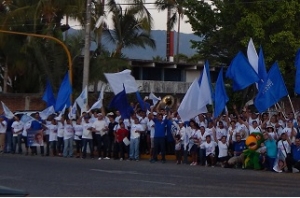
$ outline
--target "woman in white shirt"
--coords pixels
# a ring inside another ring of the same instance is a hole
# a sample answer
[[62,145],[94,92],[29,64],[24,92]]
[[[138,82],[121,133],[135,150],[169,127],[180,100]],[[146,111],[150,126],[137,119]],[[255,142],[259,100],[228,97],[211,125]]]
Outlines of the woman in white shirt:
[[81,123],[82,121],[82,117],[78,118],[75,125],[74,126],[75,135],[74,138],[76,145],[76,154],[77,152],[76,158],[79,158],[81,153],[82,147],[82,141],[83,127]]
[[58,120],[57,121],[58,132],[57,133],[57,140],[58,138],[57,147],[58,155],[61,156],[62,156],[62,154],[64,147],[64,124],[65,120],[63,116],[62,118],[61,118]]
[[52,119],[50,124],[46,126],[49,131],[49,135],[50,151],[50,156],[56,156],[57,152],[56,148],[57,142],[57,133],[58,129],[56,120],[54,119]]
[[89,116],[85,114],[84,119],[82,122],[83,131],[82,138],[82,143],[83,147],[82,154],[82,158],[84,159],[86,158],[86,154],[87,144],[89,144],[90,153],[90,157],[93,158],[94,158],[94,150],[92,134],[92,123],[89,122]]
[[24,123],[20,122],[20,118],[18,116],[14,116],[14,120],[15,120],[12,124],[11,126],[13,134],[13,147],[12,152],[13,154],[16,153],[16,150],[18,144],[18,153],[21,154],[22,154],[21,139],[22,138],[23,124]]
[[25,124],[23,128],[22,135],[22,139],[24,142],[26,151],[25,155],[28,155],[28,147],[29,149],[27,138],[27,130],[29,130],[31,126],[31,121],[30,121],[26,123]]
[[72,123],[70,119],[66,119],[64,126],[64,148],[63,155],[65,158],[68,157],[73,157],[73,143],[74,133],[74,129]]
[[200,140],[200,131],[197,123],[193,120],[192,119],[189,123],[190,127],[189,128],[190,132],[189,143],[189,150],[191,154],[192,158],[192,160],[193,162],[189,165],[193,166],[197,165],[197,158],[198,148]]

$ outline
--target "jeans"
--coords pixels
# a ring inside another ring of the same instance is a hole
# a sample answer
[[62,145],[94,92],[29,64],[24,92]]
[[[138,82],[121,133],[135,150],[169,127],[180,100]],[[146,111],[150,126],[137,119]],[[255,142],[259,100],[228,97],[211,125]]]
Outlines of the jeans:
[[183,152],[183,163],[188,164],[189,163],[188,160],[188,150],[184,149]]
[[10,153],[11,151],[12,153],[12,143],[13,135],[12,131],[7,131],[5,135],[5,143],[4,152]]
[[154,160],[157,160],[157,156],[160,149],[160,151],[162,156],[162,160],[165,161],[165,148],[166,150],[165,146],[166,148],[165,143],[165,137],[154,137]]
[[89,144],[90,154],[92,159],[94,156],[94,152],[93,139],[87,139],[83,138],[82,141],[83,148],[82,155],[83,158],[86,158],[86,153],[87,143]]
[[140,138],[138,137],[139,138],[131,139],[130,142],[130,153],[129,158],[137,160],[139,160],[139,150]]
[[[108,143],[109,139],[108,141],[108,136],[106,134],[102,136],[100,134],[96,134],[97,147],[98,155],[99,159],[101,157],[107,157],[107,147]],[[103,156],[101,155],[102,151],[103,149]],[[103,148],[102,146],[103,143]]]
[[21,144],[22,136],[20,133],[18,136],[14,136],[13,139],[13,146],[12,153],[16,153],[16,150],[18,144],[18,152],[19,154],[22,153],[22,148]]
[[79,137],[81,140],[75,140],[76,146],[76,152],[77,154],[81,153],[82,149],[82,141],[81,136]]
[[57,153],[57,146],[56,148],[57,144],[57,141],[50,141],[52,142],[48,142],[51,148],[52,154],[52,155],[56,155]]
[[206,162],[206,150],[205,149],[201,149],[201,147],[199,151],[200,161],[200,165],[204,166]]
[[69,157],[67,156],[72,157],[73,155],[73,137],[72,137],[68,139],[64,139],[64,147],[63,156],[65,157]]
[[64,146],[64,142],[63,137],[58,137],[57,148],[58,153],[62,153],[63,151]]
[[44,137],[44,143],[46,143],[46,156],[49,156],[50,146],[49,138],[49,134],[46,134]]
[[273,168],[276,158],[272,158],[268,156],[266,156],[266,161],[265,159],[264,167],[271,171],[273,171]]

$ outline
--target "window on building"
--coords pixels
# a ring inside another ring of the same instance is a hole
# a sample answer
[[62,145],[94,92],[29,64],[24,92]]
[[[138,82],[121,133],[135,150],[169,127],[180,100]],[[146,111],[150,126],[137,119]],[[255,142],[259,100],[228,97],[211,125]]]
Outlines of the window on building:
[[182,70],[180,69],[164,69],[164,81],[182,81]]
[[142,73],[143,79],[141,80],[154,80],[161,81],[162,79],[162,69],[160,68],[154,68],[150,67],[152,68],[142,68],[143,74]]
[[132,73],[131,71],[132,77],[133,75],[136,80],[141,80],[140,77],[140,68],[138,67],[132,67]]

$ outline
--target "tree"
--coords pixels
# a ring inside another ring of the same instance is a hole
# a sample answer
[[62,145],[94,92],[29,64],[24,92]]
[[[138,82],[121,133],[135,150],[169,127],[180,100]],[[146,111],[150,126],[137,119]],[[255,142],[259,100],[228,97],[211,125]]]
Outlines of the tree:
[[187,0],[185,3],[186,11],[185,13],[188,17],[193,30],[197,36],[204,38],[200,41],[193,41],[193,47],[197,49],[199,53],[208,59],[216,60],[218,65],[222,64],[229,65],[234,56],[241,50],[245,52],[250,37],[252,37],[257,47],[262,46],[265,54],[266,65],[269,67],[277,60],[286,79],[286,83],[290,88],[294,81],[294,79],[287,76],[294,76],[294,69],[293,64],[296,51],[300,46],[300,22],[299,18],[300,12],[300,3],[298,0],[272,1],[252,1],[234,0],[212,1],[212,6],[204,0]]
[[145,10],[140,8],[142,7],[140,4],[128,6],[123,11],[123,8],[113,0],[110,0],[108,4],[109,5],[109,9],[112,14],[113,28],[112,30],[108,29],[104,30],[104,34],[109,41],[116,45],[115,49],[112,56],[115,57],[120,57],[123,48],[127,48],[140,47],[144,48],[148,46],[155,49],[155,41],[151,38],[150,31],[152,26],[151,24],[152,22],[151,15],[148,14],[144,15]]

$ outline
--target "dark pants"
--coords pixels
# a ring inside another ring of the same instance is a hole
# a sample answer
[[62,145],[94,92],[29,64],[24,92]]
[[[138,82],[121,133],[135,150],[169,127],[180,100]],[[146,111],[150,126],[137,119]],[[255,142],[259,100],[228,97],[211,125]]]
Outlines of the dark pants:
[[86,158],[86,152],[87,144],[89,144],[90,151],[90,155],[92,159],[94,156],[94,152],[93,139],[87,139],[83,138],[82,141],[83,146],[82,157],[85,158]]
[[180,150],[175,150],[176,161],[179,163],[181,163],[182,159],[182,149]]
[[204,166],[206,161],[206,151],[207,150],[203,149],[200,148],[199,152],[199,156],[200,162],[199,160],[200,165]]
[[298,169],[300,172],[300,162],[299,161],[295,161],[294,159],[293,164],[294,168]]
[[145,154],[147,149],[147,138],[146,133],[141,133],[140,136],[140,142],[139,149],[141,154]]
[[110,136],[106,135],[108,136],[107,139],[108,139],[107,144],[107,153],[109,158],[111,158],[111,155],[113,151],[114,141],[114,136]]
[[166,147],[165,142],[165,137],[154,137],[154,160],[157,160],[157,156],[160,150],[162,157],[163,162],[165,159],[165,151]]
[[184,149],[182,146],[183,150],[183,163],[188,164],[189,163],[188,160],[188,150],[184,150]]
[[51,145],[52,154],[55,156],[57,153],[57,141],[53,141],[49,142],[50,147]]
[[[106,134],[102,136],[100,134],[96,134],[97,146],[98,156],[99,158],[103,156],[103,157],[107,157],[107,150],[108,140],[108,136]],[[102,153],[102,149],[103,151],[103,155],[101,155]]]
[[269,171],[273,171],[273,169],[276,158],[271,158],[267,156],[266,157],[266,161],[265,159],[264,167],[268,169]]
[[46,143],[46,156],[49,156],[50,148],[49,135],[50,134],[46,134],[45,136],[44,134],[44,143]]
[[7,131],[5,137],[5,142],[4,151],[5,153],[9,153],[13,151],[12,147],[13,145],[13,135],[12,131]]
[[126,146],[123,142],[116,142],[115,145],[116,145],[115,150],[116,148],[116,157],[120,156],[118,157],[125,159],[125,152],[127,147]]
[[[30,149],[31,149],[31,153],[37,155],[37,147],[35,146],[31,146]],[[41,155],[44,155],[44,146],[40,146],[40,149]]]
[[166,145],[167,143],[167,150],[166,154],[169,155],[174,155],[175,151],[174,147],[175,149],[175,142],[173,141],[167,141]]
[[27,150],[28,148],[27,136],[22,136],[22,140],[24,141],[25,147]]
[[16,153],[16,150],[18,144],[18,153],[21,154],[22,152],[22,148],[21,144],[22,136],[20,133],[18,136],[14,136],[13,138],[13,142],[12,153]]
[[57,137],[58,140],[57,145],[57,150],[59,154],[60,152],[60,155],[63,151],[64,147],[64,141],[63,137]]
[[216,161],[216,159],[214,155],[213,154],[209,154],[211,155],[206,156],[207,164],[210,166],[214,166]]
[[82,149],[82,143],[81,136],[79,136],[80,140],[75,140],[76,147],[76,151],[77,155],[79,153],[81,153]]

